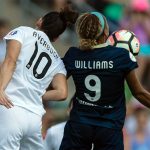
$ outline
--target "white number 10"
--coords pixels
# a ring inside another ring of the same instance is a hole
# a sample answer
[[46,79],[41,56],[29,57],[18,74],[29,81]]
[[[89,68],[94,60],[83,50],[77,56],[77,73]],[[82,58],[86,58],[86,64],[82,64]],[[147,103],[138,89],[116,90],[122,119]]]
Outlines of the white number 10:
[[[88,90],[95,92],[94,96],[89,95],[91,94],[85,93],[84,94],[85,96],[89,101],[94,102],[98,101],[100,99],[101,95],[101,82],[99,78],[95,75],[88,75],[85,79],[85,85]],[[92,80],[94,83],[94,85],[91,85]]]

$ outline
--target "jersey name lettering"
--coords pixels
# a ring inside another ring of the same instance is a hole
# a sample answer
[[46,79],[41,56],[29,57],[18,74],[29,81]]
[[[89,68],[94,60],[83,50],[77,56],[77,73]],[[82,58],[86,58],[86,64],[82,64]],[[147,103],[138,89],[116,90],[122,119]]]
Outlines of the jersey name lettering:
[[75,68],[80,69],[112,69],[114,66],[114,62],[112,61],[83,61],[75,60]]
[[46,48],[51,54],[54,54],[52,55],[56,58],[58,58],[58,57],[57,53],[53,50],[49,44],[47,44],[47,43],[41,35],[39,35],[35,30],[33,33],[33,37],[34,37],[39,41],[39,45],[40,44]]

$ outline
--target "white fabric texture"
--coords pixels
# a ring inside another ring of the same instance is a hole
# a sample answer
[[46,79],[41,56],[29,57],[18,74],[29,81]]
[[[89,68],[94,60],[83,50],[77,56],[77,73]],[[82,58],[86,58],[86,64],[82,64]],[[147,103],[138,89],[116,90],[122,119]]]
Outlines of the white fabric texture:
[[42,102],[42,97],[45,92],[45,89],[48,87],[52,80],[55,75],[59,73],[66,75],[66,70],[63,63],[61,59],[50,42],[47,36],[44,32],[28,27],[27,27],[22,26],[15,29],[9,33],[3,38],[6,40],[15,40],[19,41],[22,45],[20,53],[17,62],[16,68],[12,77],[12,78],[5,91],[9,98],[13,103],[14,105],[22,107],[37,114],[41,116],[45,113]]
[[15,106],[13,108],[9,109],[5,108],[4,106],[0,106],[0,115],[1,113],[0,122],[0,150],[43,150],[43,142],[41,132],[41,124],[42,126],[41,118],[40,116],[29,111],[23,108]]

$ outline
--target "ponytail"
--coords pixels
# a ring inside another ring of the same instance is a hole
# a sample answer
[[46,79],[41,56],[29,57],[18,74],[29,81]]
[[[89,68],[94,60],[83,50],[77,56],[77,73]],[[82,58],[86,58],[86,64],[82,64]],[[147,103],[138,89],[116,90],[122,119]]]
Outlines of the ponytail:
[[55,40],[54,39],[59,37],[59,35],[61,35],[66,29],[68,25],[73,24],[75,23],[77,18],[78,18],[78,13],[72,10],[71,5],[67,3],[63,9],[62,8],[60,12],[53,11],[55,12],[50,12],[43,17],[42,20],[41,30],[45,32],[51,41]]

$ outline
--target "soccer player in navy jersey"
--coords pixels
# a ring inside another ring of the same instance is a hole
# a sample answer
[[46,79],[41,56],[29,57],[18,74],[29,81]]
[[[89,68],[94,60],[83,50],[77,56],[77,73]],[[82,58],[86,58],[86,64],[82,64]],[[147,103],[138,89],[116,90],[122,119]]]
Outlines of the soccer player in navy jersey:
[[93,142],[94,150],[124,150],[123,139],[122,130],[124,123],[126,111],[124,85],[125,79],[128,84],[133,95],[143,104],[148,107],[150,107],[150,94],[145,90],[144,90],[136,76],[135,70],[138,66],[135,57],[128,51],[126,49],[110,46],[106,44],[106,40],[109,34],[109,28],[105,17],[96,11],[91,13],[86,13],[80,16],[77,21],[76,25],[76,29],[79,39],[80,43],[79,47],[71,47],[67,52],[64,58],[64,62],[68,73],[68,77],[72,76],[76,87],[76,91],[73,103],[73,107],[70,116],[70,118],[65,127],[64,136],[59,150],[91,150]]

